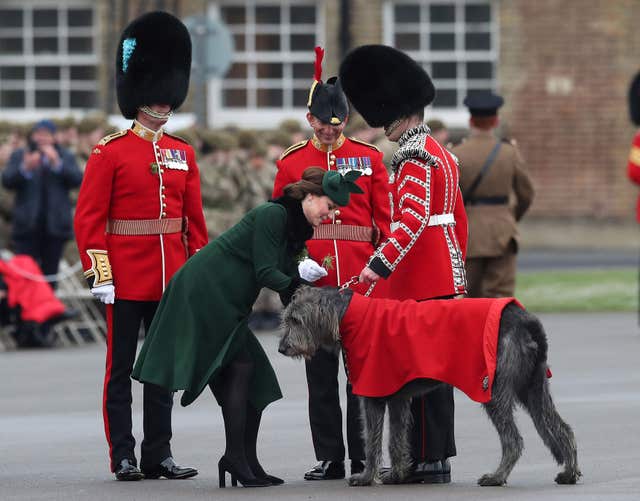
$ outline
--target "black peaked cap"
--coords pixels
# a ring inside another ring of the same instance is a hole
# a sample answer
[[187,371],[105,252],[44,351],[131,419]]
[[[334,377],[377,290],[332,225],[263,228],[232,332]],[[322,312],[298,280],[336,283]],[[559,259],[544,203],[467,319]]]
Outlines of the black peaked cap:
[[481,92],[468,95],[463,102],[464,105],[469,108],[469,111],[472,116],[493,116],[497,114],[497,110],[504,104],[504,100],[501,96],[488,92]]

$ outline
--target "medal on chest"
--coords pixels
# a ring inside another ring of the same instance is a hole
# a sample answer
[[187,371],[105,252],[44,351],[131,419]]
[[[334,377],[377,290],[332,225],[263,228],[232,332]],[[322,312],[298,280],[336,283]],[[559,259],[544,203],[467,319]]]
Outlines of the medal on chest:
[[336,167],[339,172],[344,175],[347,171],[355,170],[361,172],[361,175],[366,176],[372,175],[372,166],[370,157],[344,157],[342,158],[336,158]]

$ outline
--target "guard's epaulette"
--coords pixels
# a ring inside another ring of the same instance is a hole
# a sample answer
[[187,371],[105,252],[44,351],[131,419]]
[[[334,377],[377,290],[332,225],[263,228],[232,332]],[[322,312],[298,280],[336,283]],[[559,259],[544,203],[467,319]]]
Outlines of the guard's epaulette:
[[308,140],[304,140],[294,144],[286,149],[280,156],[280,160],[284,159],[284,158],[295,151],[304,147],[308,142]]
[[350,137],[348,138],[354,142],[367,146],[377,151],[381,151],[380,150],[377,146],[374,145],[361,140],[354,137]]
[[98,142],[98,146],[102,146],[107,144],[112,141],[127,134],[128,129],[123,129],[125,130],[118,131],[108,135],[104,137]]
[[189,142],[185,139],[179,136],[172,133],[170,133],[166,131],[164,131],[164,134],[175,139],[176,139],[189,145]]

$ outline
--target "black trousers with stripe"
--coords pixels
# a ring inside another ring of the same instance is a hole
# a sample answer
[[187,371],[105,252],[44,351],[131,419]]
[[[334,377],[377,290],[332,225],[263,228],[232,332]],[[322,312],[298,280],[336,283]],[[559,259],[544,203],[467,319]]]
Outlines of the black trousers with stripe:
[[[145,332],[148,330],[158,305],[158,301],[133,301],[116,299],[115,304],[107,306],[107,358],[103,394],[103,414],[106,438],[109,445],[111,468],[113,472],[122,459],[129,459],[133,464],[137,464],[135,453],[135,440],[132,433],[132,385],[131,374],[135,360],[140,324],[144,322]],[[143,428],[144,438],[141,445],[141,468],[152,468],[171,455],[170,440],[172,435],[171,426],[171,416],[173,401],[173,393],[156,385],[144,384],[143,393]]]
[[411,435],[412,458],[414,463],[435,461],[445,459],[456,455],[456,450],[454,432],[454,408],[453,387],[449,385],[443,385],[423,396],[412,399],[411,408],[413,419],[413,425]]
[[[340,405],[338,377],[339,367],[339,355],[320,349],[312,359],[306,361],[306,372],[309,394],[309,415],[313,444],[317,460],[322,461],[328,460],[341,461],[345,459],[345,450],[343,434],[342,411]],[[359,405],[357,397],[353,395],[350,384],[347,384],[346,390],[347,400],[347,435],[348,457],[353,460],[363,460],[365,456]]]

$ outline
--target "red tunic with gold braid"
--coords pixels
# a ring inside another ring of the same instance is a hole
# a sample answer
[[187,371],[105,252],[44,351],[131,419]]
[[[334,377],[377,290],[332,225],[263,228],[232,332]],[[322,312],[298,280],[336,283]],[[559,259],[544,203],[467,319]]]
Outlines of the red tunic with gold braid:
[[[319,167],[329,170],[337,170],[342,173],[355,169],[363,172],[356,182],[363,190],[365,194],[352,194],[348,206],[337,209],[332,220],[327,221],[315,230],[313,239],[306,242],[310,257],[327,268],[328,276],[314,282],[319,285],[340,285],[354,276],[358,276],[375,247],[372,240],[379,241],[388,238],[390,217],[389,206],[387,172],[382,160],[382,154],[375,146],[342,136],[332,146],[325,146],[315,138],[295,144],[284,152],[277,164],[278,169],[274,183],[273,198],[281,196],[286,185],[299,181],[305,169],[312,167]],[[355,289],[362,293],[366,292],[366,287],[361,285]]]
[[[640,130],[634,137],[628,160],[627,174],[630,180],[640,186]],[[638,198],[636,210],[636,218],[639,223],[640,221],[640,195]]]
[[369,263],[370,268],[383,277],[389,277],[389,295],[395,299],[425,299],[466,293],[466,277],[464,267],[467,242],[467,219],[459,186],[459,172],[456,158],[430,136],[428,127],[421,125],[405,132],[399,140],[399,148],[392,160],[393,172],[390,179],[392,198],[392,234],[376,251]]
[[192,147],[182,140],[161,131],[155,134],[135,123],[133,128],[107,136],[96,145],[88,161],[79,194],[74,223],[76,240],[86,277],[94,277],[94,284],[109,283],[111,271],[117,299],[144,301],[159,301],[167,282],[188,257],[208,243],[208,237],[201,201],[199,172]]

